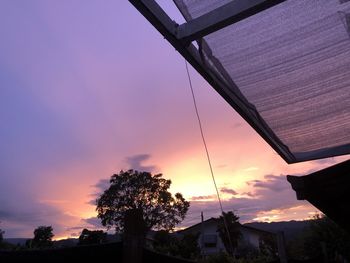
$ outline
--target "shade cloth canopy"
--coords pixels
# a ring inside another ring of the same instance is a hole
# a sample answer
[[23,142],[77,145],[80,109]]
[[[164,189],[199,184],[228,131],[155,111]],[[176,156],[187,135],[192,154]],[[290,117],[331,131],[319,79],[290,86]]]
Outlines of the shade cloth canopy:
[[130,0],[135,6],[221,95],[287,162],[291,163],[340,155],[350,153],[350,0],[290,0],[286,1],[240,0],[173,0],[187,22],[178,26],[157,4],[154,0]]

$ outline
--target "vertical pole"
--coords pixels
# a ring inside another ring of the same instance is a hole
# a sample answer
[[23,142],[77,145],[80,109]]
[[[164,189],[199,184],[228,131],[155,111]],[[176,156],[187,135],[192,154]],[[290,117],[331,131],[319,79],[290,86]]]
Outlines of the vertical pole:
[[199,245],[201,254],[203,255],[204,253],[204,240],[203,242],[204,234],[204,218],[203,211],[201,211],[201,220],[200,235],[200,243]]
[[142,210],[140,209],[134,209],[126,211],[125,215],[123,243],[123,263],[142,263],[145,234],[145,224],[143,219]]
[[277,234],[277,239],[278,253],[280,260],[281,263],[287,263],[287,258],[285,244],[285,240],[283,231],[279,231]]
[[329,262],[328,258],[327,247],[325,242],[320,242],[321,247],[322,249],[323,261],[324,263],[328,263]]

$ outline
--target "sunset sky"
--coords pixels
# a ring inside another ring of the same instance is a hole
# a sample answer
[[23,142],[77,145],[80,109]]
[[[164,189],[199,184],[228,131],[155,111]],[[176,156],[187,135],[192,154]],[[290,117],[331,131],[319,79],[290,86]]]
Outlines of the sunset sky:
[[[5,237],[32,237],[34,228],[40,225],[53,225],[55,238],[78,236],[83,228],[100,228],[93,203],[100,192],[108,186],[108,179],[114,173],[131,168],[159,173],[172,180],[171,192],[180,192],[192,203],[187,217],[181,226],[187,226],[199,222],[202,210],[206,219],[220,213],[194,110],[183,58],[171,46],[128,1],[104,0],[73,1],[69,0],[56,1],[38,0],[25,1],[1,0],[0,8],[0,228],[5,230]],[[223,197],[225,210],[232,210],[240,216],[241,222],[256,221],[275,221],[310,218],[318,210],[306,202],[298,201],[286,178],[286,174],[303,175],[331,165],[347,158],[341,157],[289,165],[190,67],[191,75],[218,186]],[[178,22],[183,21],[170,0],[164,0],[160,2]]]

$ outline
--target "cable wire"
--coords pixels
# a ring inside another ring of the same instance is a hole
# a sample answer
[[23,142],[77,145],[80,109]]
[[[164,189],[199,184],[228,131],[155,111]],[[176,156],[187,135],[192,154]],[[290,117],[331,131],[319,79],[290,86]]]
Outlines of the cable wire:
[[202,140],[205,150],[211,174],[211,175],[216,192],[220,207],[223,218],[224,225],[228,236],[229,244],[231,248],[233,254],[233,245],[228,227],[228,226],[224,212],[221,199],[218,188],[216,182],[211,162],[211,160],[206,142],[202,126],[202,124],[198,109],[195,95],[188,67],[188,63],[185,59],[186,70],[193,101],[194,106],[199,126],[201,136]]

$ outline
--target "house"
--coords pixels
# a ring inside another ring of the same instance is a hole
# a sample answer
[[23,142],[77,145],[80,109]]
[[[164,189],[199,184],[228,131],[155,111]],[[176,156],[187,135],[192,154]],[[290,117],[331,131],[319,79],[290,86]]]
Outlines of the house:
[[[177,236],[180,238],[187,234],[199,234],[198,241],[198,245],[201,251],[201,254],[204,256],[215,254],[222,252],[226,252],[225,246],[217,230],[218,228],[219,219],[215,218],[211,218],[206,220],[182,230],[177,232]],[[274,237],[275,234],[248,226],[240,224],[239,229],[241,233],[241,237],[238,242],[238,248],[247,248],[259,250],[261,249],[261,244],[265,241],[263,241],[266,236]],[[236,253],[238,256],[240,253],[238,249],[237,248]]]

